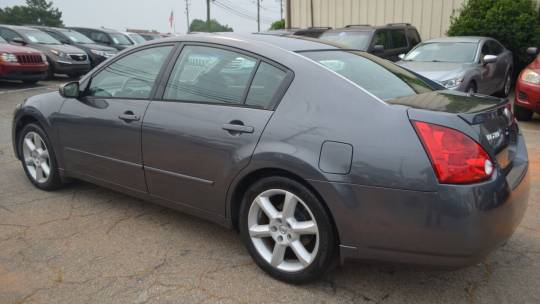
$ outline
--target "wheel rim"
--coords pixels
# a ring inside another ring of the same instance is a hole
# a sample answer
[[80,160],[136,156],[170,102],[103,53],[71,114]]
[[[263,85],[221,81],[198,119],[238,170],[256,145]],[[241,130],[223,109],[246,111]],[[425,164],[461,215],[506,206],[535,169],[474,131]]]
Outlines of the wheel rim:
[[259,194],[252,203],[248,216],[248,227],[251,240],[255,248],[261,257],[273,267],[286,272],[295,272],[303,270],[311,264],[317,255],[319,247],[319,230],[316,220],[308,206],[296,195],[288,191],[280,189],[272,189]]
[[32,131],[26,134],[23,140],[23,157],[24,163],[29,173],[33,180],[39,183],[43,183],[47,181],[50,175],[50,159],[49,152],[45,143],[41,136],[37,133]]
[[472,94],[476,93],[476,90],[474,86],[471,86],[468,91],[468,94]]

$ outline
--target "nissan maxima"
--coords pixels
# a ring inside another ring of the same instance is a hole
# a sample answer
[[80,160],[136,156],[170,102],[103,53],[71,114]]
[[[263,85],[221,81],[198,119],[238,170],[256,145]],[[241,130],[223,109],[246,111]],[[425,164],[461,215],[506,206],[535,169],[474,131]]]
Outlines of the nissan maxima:
[[525,214],[529,189],[528,158],[525,143],[507,100],[444,90],[389,62],[360,51],[345,50],[315,40],[267,35],[201,35],[195,34],[146,43],[128,50],[90,72],[78,82],[67,83],[59,91],[31,97],[16,108],[13,124],[13,147],[28,178],[37,188],[48,191],[57,189],[73,178],[87,181],[195,215],[239,231],[241,238],[257,265],[274,277],[290,283],[301,283],[315,279],[324,274],[338,257],[342,263],[352,260],[374,260],[448,267],[462,267],[477,262],[510,237]]

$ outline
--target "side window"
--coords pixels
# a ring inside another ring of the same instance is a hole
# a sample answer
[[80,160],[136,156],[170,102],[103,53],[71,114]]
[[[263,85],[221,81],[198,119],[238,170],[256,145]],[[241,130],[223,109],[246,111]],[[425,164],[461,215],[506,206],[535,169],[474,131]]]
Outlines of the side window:
[[382,45],[386,48],[385,49],[391,48],[389,41],[389,34],[387,30],[380,30],[375,33],[373,44],[372,43],[373,46],[378,45]]
[[52,37],[65,44],[70,42],[64,37],[65,36],[59,34],[55,32],[46,31],[46,33],[52,36]]
[[93,77],[88,91],[87,96],[125,98],[149,98],[154,84],[161,68],[163,64],[173,47],[171,46],[161,46],[142,50],[128,55],[112,63]]
[[482,58],[486,55],[490,55],[490,51],[488,43],[486,41],[482,47],[481,52],[481,56],[480,60],[482,60]]
[[93,40],[97,42],[104,43],[108,43],[110,40],[107,35],[101,32],[96,32],[92,31],[91,33],[90,31],[90,39]]
[[199,102],[222,103],[239,104],[243,102],[242,98],[257,62],[255,58],[249,57],[235,52],[212,47],[200,46],[185,46],[174,67],[164,93],[164,99]]
[[408,29],[407,31],[409,39],[410,45],[412,47],[413,47],[419,44],[421,41],[420,37],[417,31],[413,29]]
[[22,38],[20,35],[13,31],[8,29],[0,29],[0,36],[5,39],[5,40],[10,41],[14,38]]
[[490,55],[499,55],[503,52],[503,48],[498,42],[491,40],[487,42],[487,43],[489,47]]
[[262,61],[256,73],[252,83],[245,104],[265,109],[268,109],[271,105],[273,99],[286,76],[286,72],[271,65],[263,62]]
[[404,29],[393,29],[395,30],[390,30],[390,32],[392,39],[392,48],[396,49],[399,48],[407,48],[408,45],[407,42],[405,31]]

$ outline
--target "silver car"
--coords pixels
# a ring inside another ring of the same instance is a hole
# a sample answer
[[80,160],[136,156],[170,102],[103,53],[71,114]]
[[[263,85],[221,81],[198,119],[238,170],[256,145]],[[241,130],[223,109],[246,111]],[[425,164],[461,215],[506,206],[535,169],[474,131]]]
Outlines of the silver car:
[[438,82],[448,89],[472,93],[480,93],[488,95],[496,94],[506,97],[510,92],[512,83],[513,63],[513,54],[495,39],[483,37],[450,37],[435,39],[423,42],[406,54],[400,55],[402,60],[396,63],[434,81]]

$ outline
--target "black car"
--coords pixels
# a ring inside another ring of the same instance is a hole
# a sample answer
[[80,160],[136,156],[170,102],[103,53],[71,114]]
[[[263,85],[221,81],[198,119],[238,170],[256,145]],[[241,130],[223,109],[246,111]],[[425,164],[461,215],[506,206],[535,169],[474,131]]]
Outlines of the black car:
[[129,47],[133,46],[133,43],[122,33],[118,31],[112,29],[100,28],[93,28],[73,27],[69,27],[69,28],[81,33],[97,43],[98,44],[112,47],[118,50],[122,50]]
[[393,23],[382,26],[360,25],[348,25],[344,28],[335,29],[326,31],[318,38],[340,44],[347,48],[360,50],[368,52],[378,56],[395,62],[399,60],[399,55],[407,53],[415,46],[421,42],[420,36],[416,28],[410,24],[406,23]]
[[329,27],[310,27],[308,28],[294,28],[277,30],[273,30],[262,32],[256,33],[259,34],[268,35],[283,36],[294,35],[298,36],[302,36],[314,38],[318,38],[324,33],[333,28]]
[[74,30],[70,29],[50,27],[40,26],[31,26],[33,27],[47,33],[64,44],[73,45],[85,51],[89,57],[92,68],[98,65],[105,60],[116,55],[119,51],[115,48],[98,44],[86,36]]
[[59,41],[50,35],[44,32],[34,28],[21,26],[0,25],[0,36],[12,44],[27,46],[39,50],[45,54],[50,66],[48,73],[49,78],[56,74],[65,74],[71,77],[77,77],[87,73],[90,69],[90,62],[86,52],[74,46],[68,45],[64,45]]

